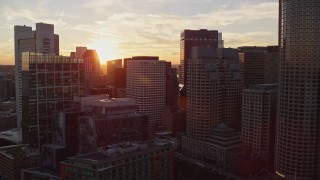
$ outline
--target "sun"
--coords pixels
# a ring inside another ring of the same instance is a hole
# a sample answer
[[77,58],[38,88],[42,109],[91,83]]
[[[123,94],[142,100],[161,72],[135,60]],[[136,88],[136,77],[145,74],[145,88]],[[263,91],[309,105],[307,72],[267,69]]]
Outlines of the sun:
[[96,50],[100,58],[100,63],[102,64],[106,64],[106,61],[111,60],[118,59],[122,57],[119,55],[119,51],[117,48],[118,44],[117,42],[113,40],[103,39],[95,39],[90,45],[89,43],[89,47]]

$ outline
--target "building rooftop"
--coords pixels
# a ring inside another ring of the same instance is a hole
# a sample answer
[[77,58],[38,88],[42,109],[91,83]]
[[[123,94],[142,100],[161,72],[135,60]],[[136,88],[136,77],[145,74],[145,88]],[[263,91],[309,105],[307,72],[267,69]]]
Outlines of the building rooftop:
[[133,56],[133,57],[129,59],[131,60],[159,60],[159,57],[157,56]]
[[16,144],[18,144],[22,142],[22,136],[20,131],[16,128],[14,129],[13,129],[5,131],[0,132],[0,138],[5,139],[10,142],[12,142]]
[[82,97],[74,97],[74,102],[77,102],[81,104],[81,109],[82,111],[85,106],[93,106],[106,107],[110,107],[127,106],[136,105],[135,100],[131,98],[109,98],[109,95],[105,94],[103,95],[94,95]]
[[239,61],[237,61],[239,57],[238,52],[236,49],[230,48],[223,48],[205,47],[192,47],[191,52],[192,53],[191,56],[192,59],[205,59],[210,60],[219,59],[236,60],[237,63]]
[[168,147],[173,146],[171,142],[169,140],[165,139],[160,139],[156,138],[156,139],[144,142],[123,142],[110,145],[103,147],[97,149],[97,152],[89,154],[72,157],[68,158],[71,160],[82,160],[87,162],[96,163],[101,163],[115,160],[125,158],[150,151],[153,151],[162,147]]
[[24,157],[28,156],[35,155],[39,154],[38,150],[35,149],[31,149],[24,144],[19,144],[21,145],[16,145],[1,147],[0,149],[0,153],[4,154],[5,155],[10,158],[14,159],[15,158]]
[[214,129],[212,134],[208,136],[207,143],[214,146],[219,147],[223,149],[232,149],[241,145],[240,134],[229,127],[224,123],[219,123],[215,129]]
[[110,107],[125,106],[129,106],[136,105],[135,100],[131,98],[103,98],[105,99],[93,100],[92,102],[92,106],[106,107]]
[[9,110],[7,111],[0,111],[0,117],[15,117],[16,115],[16,113],[15,112],[11,112],[14,110]]
[[42,166],[40,166],[40,167],[24,169],[23,168],[22,173],[28,173],[32,174],[33,177],[34,175],[34,179],[45,179],[56,180],[61,179],[60,176],[59,172],[54,170],[53,169]]
[[259,91],[276,91],[277,89],[277,84],[253,84],[255,85],[250,85],[248,90]]

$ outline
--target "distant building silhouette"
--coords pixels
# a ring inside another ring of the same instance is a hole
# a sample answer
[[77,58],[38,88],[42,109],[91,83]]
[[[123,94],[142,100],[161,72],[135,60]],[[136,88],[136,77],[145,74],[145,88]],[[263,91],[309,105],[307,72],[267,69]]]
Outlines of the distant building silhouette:
[[84,47],[80,46],[78,47],[76,47],[75,58],[80,59],[84,58],[83,57],[83,56],[88,49],[86,48],[88,47]]
[[124,68],[116,68],[114,72],[115,76],[115,80],[114,84],[115,90],[115,97],[120,98],[126,97],[127,96],[126,89],[126,69]]
[[171,62],[167,62],[166,71],[166,106],[177,106],[179,93],[179,83],[177,75],[177,71],[176,69],[171,67]]
[[116,78],[117,79],[118,79],[115,74],[117,72],[115,72],[117,68],[122,68],[122,59],[115,59],[117,60],[113,60],[107,61],[107,81],[108,85],[115,85]]
[[122,59],[117,59],[115,60],[111,60],[107,61],[107,83],[108,87],[112,89],[113,93],[109,95],[112,97],[121,98],[127,97],[126,96],[126,71],[122,64]]
[[84,61],[84,77],[85,75],[84,81],[85,91],[85,95],[91,95],[99,89],[103,83],[102,82],[100,71],[100,59],[96,51],[97,50],[87,49],[87,47],[76,47],[76,51],[74,52],[70,52],[70,57],[76,59],[83,59]]
[[82,58],[84,62],[84,73],[85,79],[84,83],[85,89],[85,94],[88,95],[89,95],[92,88],[96,88],[100,86],[100,59],[96,51],[96,50],[87,49],[84,53],[82,57]]

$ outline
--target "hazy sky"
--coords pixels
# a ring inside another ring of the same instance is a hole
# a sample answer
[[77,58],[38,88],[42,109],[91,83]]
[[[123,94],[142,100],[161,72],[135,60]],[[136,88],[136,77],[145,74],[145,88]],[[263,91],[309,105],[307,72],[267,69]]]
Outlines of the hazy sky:
[[171,61],[179,64],[179,39],[182,29],[207,29],[218,30],[223,33],[223,38],[225,42],[225,47],[235,47],[247,45],[272,45],[277,44],[278,0],[0,0],[0,64],[14,64],[14,40],[13,29],[14,25],[26,25],[35,28],[35,23],[40,22],[55,24],[55,33],[60,35],[60,54],[67,55],[78,46],[85,46],[97,50],[102,61],[139,55],[157,55],[162,59]]

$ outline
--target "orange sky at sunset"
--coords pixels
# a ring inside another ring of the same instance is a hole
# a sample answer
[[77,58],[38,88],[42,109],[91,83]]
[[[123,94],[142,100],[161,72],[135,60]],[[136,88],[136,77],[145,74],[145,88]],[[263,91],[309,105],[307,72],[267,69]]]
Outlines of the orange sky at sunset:
[[60,35],[60,55],[69,55],[71,51],[75,51],[75,46],[85,46],[91,49],[96,49],[99,54],[102,63],[108,60],[140,55],[148,55],[159,56],[161,59],[171,61],[177,65],[179,62],[179,52],[180,48],[179,40],[180,34],[183,29],[213,29],[218,30],[223,33],[223,38],[225,42],[225,47],[235,47],[249,45],[273,45],[277,44],[277,28],[278,2],[273,0],[248,0],[244,1],[232,0],[225,1],[213,0],[173,0],[169,1],[161,0],[120,0],[116,1],[108,0],[99,0],[89,1],[81,0],[77,1],[47,0],[16,1],[2,0],[0,3],[0,22],[0,64],[14,64],[14,56],[13,29],[14,25],[26,25],[35,28],[35,23],[40,22],[50,23],[55,25],[55,33]]

